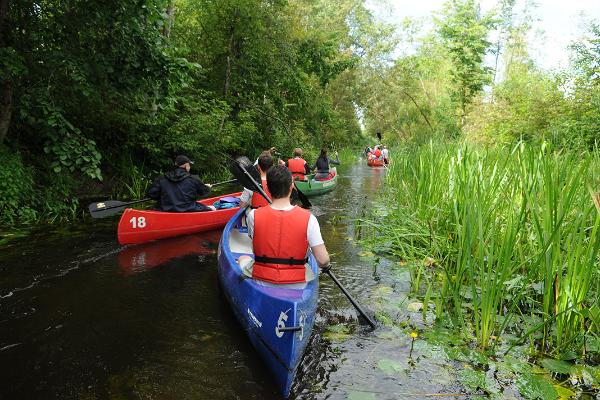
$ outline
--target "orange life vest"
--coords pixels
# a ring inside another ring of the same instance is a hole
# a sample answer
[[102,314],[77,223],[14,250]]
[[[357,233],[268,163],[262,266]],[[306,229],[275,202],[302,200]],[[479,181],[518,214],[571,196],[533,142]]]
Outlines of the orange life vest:
[[300,158],[294,158],[288,160],[288,168],[291,173],[293,178],[294,178],[298,177],[301,181],[305,179],[305,165],[306,161],[304,159]]
[[[259,193],[258,192],[254,192],[252,196],[251,203],[251,207],[255,209],[258,208],[263,207],[269,204],[267,200]],[[271,195],[268,189],[266,179],[262,179],[262,187],[265,192],[270,199]]]
[[380,154],[382,154],[380,149],[376,149],[374,153],[375,157],[378,158],[382,155]]
[[253,246],[255,257],[255,262],[253,266],[253,278],[280,284],[305,282],[305,266],[308,247],[307,228],[311,213],[297,206],[290,210],[276,210],[271,207],[263,207],[254,211],[254,229]]

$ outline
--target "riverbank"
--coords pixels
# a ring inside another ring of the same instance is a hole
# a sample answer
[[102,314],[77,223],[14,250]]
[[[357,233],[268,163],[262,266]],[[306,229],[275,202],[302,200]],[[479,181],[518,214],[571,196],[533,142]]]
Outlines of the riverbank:
[[[378,207],[360,222],[363,240],[373,251],[397,262],[397,268],[409,272],[412,297],[406,303],[422,315],[421,328],[424,337],[447,348],[449,357],[466,364],[461,381],[471,392],[504,398],[506,390],[518,392],[525,398],[584,398],[588,394],[597,394],[600,386],[600,323],[598,258],[600,217],[596,196],[599,180],[599,153],[572,150],[554,151],[546,144],[539,146],[520,144],[513,147],[484,149],[468,145],[432,143],[422,146],[395,149]],[[389,326],[406,325],[382,311],[378,319]]]

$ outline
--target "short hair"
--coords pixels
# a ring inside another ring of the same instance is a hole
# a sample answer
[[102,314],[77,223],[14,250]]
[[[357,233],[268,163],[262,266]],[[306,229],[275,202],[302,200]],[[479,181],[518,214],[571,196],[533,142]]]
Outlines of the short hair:
[[270,152],[268,151],[263,151],[260,155],[258,159],[258,164],[261,169],[263,172],[267,172],[273,165],[273,160]]
[[286,167],[281,165],[277,165],[269,169],[267,173],[267,185],[270,193],[273,200],[287,197],[290,193],[290,189],[292,182],[292,176],[290,172]]
[[302,149],[300,148],[295,148],[294,151],[294,156],[297,157],[301,157],[303,153]]

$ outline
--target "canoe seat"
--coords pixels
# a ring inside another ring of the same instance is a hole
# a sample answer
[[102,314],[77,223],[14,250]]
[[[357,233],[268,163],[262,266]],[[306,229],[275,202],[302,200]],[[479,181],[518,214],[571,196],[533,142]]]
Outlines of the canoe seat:
[[[230,231],[230,251],[237,262],[242,255],[245,255],[254,258],[251,238],[245,233],[239,232],[237,228]],[[305,265],[305,278],[307,282],[315,279],[315,275],[310,266],[307,262]],[[249,277],[252,277],[252,269],[253,261],[240,266],[244,274]],[[278,287],[294,287],[300,285],[304,285],[304,283],[298,284],[274,284],[261,281],[261,284],[277,286]]]

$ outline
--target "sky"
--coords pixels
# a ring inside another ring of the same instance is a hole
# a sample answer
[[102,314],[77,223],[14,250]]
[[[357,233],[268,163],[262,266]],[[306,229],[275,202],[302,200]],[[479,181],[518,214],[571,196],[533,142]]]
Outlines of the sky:
[[[557,70],[567,67],[569,62],[569,52],[568,47],[571,42],[585,35],[584,22],[592,20],[600,21],[600,0],[535,0],[536,6],[533,10],[532,14],[534,18],[532,32],[529,38],[530,54],[539,67],[549,70]],[[371,0],[366,4],[380,17],[391,23],[399,23],[408,17],[413,18],[423,18],[430,22],[431,16],[436,10],[440,10],[445,0],[387,0],[384,6],[380,0]],[[491,9],[497,4],[497,0],[480,0],[481,7],[484,12]],[[527,0],[517,0],[517,11],[522,10]],[[431,24],[425,24],[426,29],[431,28]]]

